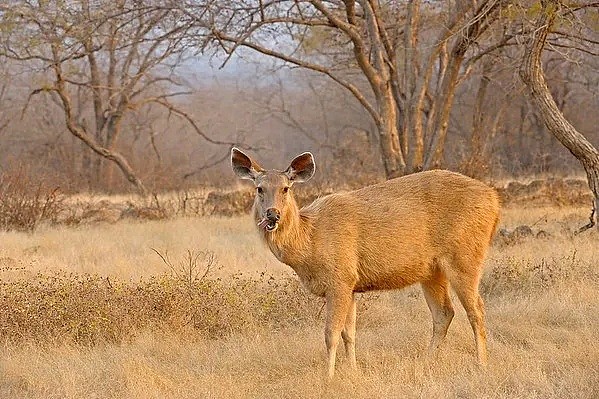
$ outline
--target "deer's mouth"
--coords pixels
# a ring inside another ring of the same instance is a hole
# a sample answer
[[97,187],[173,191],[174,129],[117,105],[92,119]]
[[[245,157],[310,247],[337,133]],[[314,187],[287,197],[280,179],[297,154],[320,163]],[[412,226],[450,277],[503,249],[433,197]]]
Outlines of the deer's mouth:
[[271,232],[277,229],[278,225],[278,222],[271,220],[267,218],[263,218],[258,224],[258,227],[266,231]]

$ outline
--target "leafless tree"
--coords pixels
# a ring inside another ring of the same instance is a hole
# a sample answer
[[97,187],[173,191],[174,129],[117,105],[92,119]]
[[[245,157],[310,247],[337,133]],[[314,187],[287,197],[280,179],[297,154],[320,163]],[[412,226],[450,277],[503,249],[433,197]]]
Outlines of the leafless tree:
[[[347,184],[356,183],[362,178],[361,184],[369,182],[380,173],[380,163],[376,153],[377,141],[373,129],[362,107],[343,93],[342,89],[329,80],[308,71],[295,71],[293,78],[279,79],[267,89],[256,92],[253,96],[256,107],[261,109],[260,118],[280,124],[287,133],[288,137],[292,138],[296,148],[287,148],[292,151],[301,151],[307,145],[314,148],[313,152],[320,161],[321,169],[327,170],[326,176],[320,175],[316,180],[317,184],[323,183],[329,186],[343,182]],[[346,167],[348,160],[360,169],[359,177],[349,171]]]
[[[553,98],[545,79],[541,58],[543,50],[548,42],[549,33],[556,30],[559,20],[573,17],[577,11],[590,7],[596,13],[599,8],[599,3],[575,4],[568,7],[563,6],[559,0],[541,0],[541,8],[539,15],[534,24],[535,28],[526,46],[520,72],[521,78],[528,87],[532,98],[539,109],[543,120],[551,134],[559,140],[581,163],[585,170],[589,186],[594,196],[594,202],[589,224],[581,230],[598,225],[597,221],[599,209],[599,151],[566,119]],[[599,42],[580,36],[573,41],[570,35],[566,44],[558,41],[552,45],[565,46],[589,52],[593,52],[577,45],[578,39],[589,41],[596,46]],[[559,31],[557,36],[563,36]]]
[[99,156],[96,166],[99,179],[102,174],[101,160],[106,159],[116,164],[123,174],[142,194],[147,190],[126,156],[118,146],[124,119],[133,112],[142,112],[151,104],[158,105],[186,120],[199,135],[209,142],[229,146],[230,143],[212,139],[201,130],[192,118],[172,101],[175,96],[189,94],[176,73],[191,49],[187,38],[193,28],[188,17],[176,10],[154,7],[161,2],[124,0],[113,1],[109,0],[91,1],[87,0],[34,2],[25,0],[16,0],[0,6],[0,18],[2,41],[0,55],[17,63],[35,69],[43,82],[29,96],[45,93],[53,97],[63,114],[68,131]]
[[243,55],[242,48],[250,49],[281,61],[286,65],[308,69],[323,74],[350,92],[371,116],[378,130],[381,155],[387,178],[413,171],[440,166],[456,87],[467,76],[472,65],[484,55],[511,42],[514,36],[505,29],[492,44],[482,45],[480,41],[492,24],[499,18],[500,12],[510,1],[500,0],[436,2],[421,2],[417,0],[406,2],[367,0],[285,0],[270,2],[240,0],[224,1],[215,0],[203,7],[193,0],[175,3],[199,25],[210,29],[212,39],[227,55],[225,63],[235,54]]
[[500,126],[505,122],[506,112],[512,103],[513,99],[520,90],[509,83],[504,84],[501,74],[505,66],[500,53],[482,59],[473,70],[471,78],[462,86],[462,90],[456,94],[456,102],[451,117],[451,124],[456,143],[450,143],[447,150],[454,152],[454,161],[461,172],[476,178],[488,178],[492,173],[495,144]]

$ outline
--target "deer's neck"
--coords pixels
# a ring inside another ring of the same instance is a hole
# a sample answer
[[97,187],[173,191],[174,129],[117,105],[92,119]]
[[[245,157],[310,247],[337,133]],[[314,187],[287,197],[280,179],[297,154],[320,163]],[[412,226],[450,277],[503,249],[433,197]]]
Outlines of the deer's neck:
[[264,238],[272,253],[282,262],[294,268],[306,262],[310,254],[309,250],[310,238],[312,230],[312,224],[310,218],[301,214],[296,202],[293,198],[291,206],[289,206],[287,211],[283,214],[278,227],[274,232],[263,232]]

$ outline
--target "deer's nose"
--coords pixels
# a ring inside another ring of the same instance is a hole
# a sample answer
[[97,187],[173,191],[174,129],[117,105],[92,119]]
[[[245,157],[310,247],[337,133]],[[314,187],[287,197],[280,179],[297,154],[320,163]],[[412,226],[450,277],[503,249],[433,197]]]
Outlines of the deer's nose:
[[280,220],[280,211],[275,208],[268,208],[266,212],[266,218],[272,221],[277,222]]

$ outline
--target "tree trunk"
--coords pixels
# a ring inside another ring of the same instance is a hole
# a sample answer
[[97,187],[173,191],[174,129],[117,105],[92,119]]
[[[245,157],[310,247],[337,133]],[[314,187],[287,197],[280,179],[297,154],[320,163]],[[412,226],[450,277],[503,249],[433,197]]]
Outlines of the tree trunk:
[[[404,141],[402,145],[406,161],[409,165],[408,173],[422,170],[424,147],[424,142],[422,124],[422,105],[424,94],[420,95],[421,90],[417,92],[417,82],[419,70],[418,66],[419,62],[418,58],[417,47],[418,30],[420,13],[420,0],[409,1],[408,4],[404,38],[404,82],[405,104],[403,111],[403,119],[402,124]],[[413,150],[410,152],[410,137],[413,137]]]
[[484,61],[482,68],[480,82],[476,95],[473,110],[473,114],[470,141],[470,153],[468,157],[465,161],[463,169],[465,174],[472,177],[479,178],[484,177],[487,171],[488,165],[484,142],[487,135],[484,131],[487,119],[486,114],[484,109],[485,101],[490,80],[487,75],[492,64],[488,61]]
[[438,118],[435,124],[435,128],[425,163],[425,169],[432,169],[440,168],[443,159],[445,143],[449,125],[449,119],[458,82],[460,68],[463,61],[466,47],[460,48],[452,53],[449,63],[448,69],[445,75],[442,83],[441,96],[440,102],[441,106]]
[[597,221],[599,209],[599,151],[579,132],[570,124],[561,112],[552,96],[545,80],[541,60],[541,56],[550,27],[555,19],[559,6],[559,2],[555,0],[541,0],[542,7],[541,14],[536,22],[535,30],[525,49],[523,60],[520,70],[520,75],[523,81],[529,88],[531,95],[540,111],[543,120],[547,128],[582,164],[585,169],[589,186],[594,196],[593,212],[588,227],[596,226],[599,231],[599,225]]
[[401,176],[405,173],[405,161],[400,146],[397,124],[397,107],[389,85],[387,90],[382,91],[379,100],[380,122],[377,127],[380,135],[380,148],[385,170],[386,178],[389,179]]
[[67,118],[67,127],[70,132],[84,143],[94,152],[102,157],[111,161],[118,166],[118,167],[129,182],[134,185],[141,195],[144,196],[148,193],[142,181],[137,176],[135,172],[125,157],[119,153],[105,148],[98,144],[80,127]]

